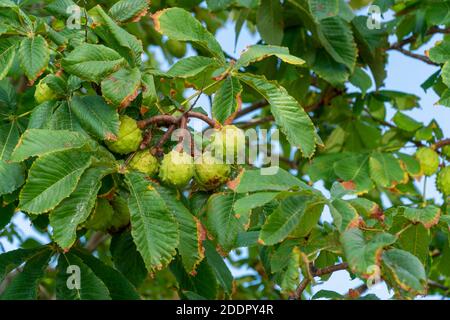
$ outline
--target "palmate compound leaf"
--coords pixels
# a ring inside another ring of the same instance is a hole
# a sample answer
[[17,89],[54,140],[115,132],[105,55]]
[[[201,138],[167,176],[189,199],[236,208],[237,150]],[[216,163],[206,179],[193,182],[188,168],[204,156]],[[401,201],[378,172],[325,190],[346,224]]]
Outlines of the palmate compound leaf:
[[141,173],[134,172],[126,173],[125,180],[131,193],[128,202],[131,218],[131,232],[135,243],[138,250],[141,254],[148,270],[153,272],[166,266],[172,260],[179,242],[179,227],[173,215],[168,209],[160,195],[150,184]]
[[269,81],[263,76],[242,73],[237,75],[240,80],[261,94],[269,103],[276,122],[285,134],[288,140],[292,145],[300,149],[304,157],[311,158],[315,152],[316,144],[320,142],[316,134],[314,125],[308,115],[294,98],[287,93],[286,89],[281,86],[277,83],[273,81]]
[[424,267],[417,257],[406,251],[398,249],[391,249],[384,252],[382,256],[383,266],[390,271],[389,273],[399,287],[406,291],[412,292],[415,294],[426,294],[426,273]]
[[40,214],[51,210],[57,206],[62,200],[70,195],[75,189],[83,172],[91,165],[91,154],[86,152],[82,154],[78,151],[69,150],[50,154],[40,157],[34,162],[29,171],[27,182],[21,191],[19,198],[20,200],[19,205],[20,209],[26,212],[34,214]]
[[227,77],[217,91],[214,96],[212,107],[212,112],[213,118],[222,123],[223,123],[231,116],[236,112],[237,112],[240,105],[240,95],[242,91],[242,87],[238,79],[234,77]]
[[299,237],[303,237],[307,235],[317,223],[322,213],[323,207],[325,203],[325,199],[309,191],[304,192],[297,192],[287,196],[286,198],[280,201],[280,205],[267,219],[261,230],[259,238],[259,242],[264,245],[273,245],[282,241],[291,234]]
[[[105,284],[81,258],[70,252],[66,254],[60,254],[57,267],[58,273],[56,279],[56,298],[59,300],[111,300],[111,296],[110,292]],[[76,279],[77,274],[79,277],[79,286],[77,286]]]
[[82,134],[77,132],[65,130],[32,129],[28,129],[22,135],[11,156],[11,161],[20,162],[34,156],[42,156],[56,152],[73,149],[81,148],[86,145],[86,137]]
[[246,67],[251,64],[262,60],[271,56],[275,56],[284,62],[298,66],[303,65],[305,61],[297,57],[290,54],[288,48],[284,47],[268,45],[254,45],[245,49],[236,63],[234,67],[235,69],[239,69],[243,67]]
[[95,95],[91,95],[89,96],[74,96],[70,102],[71,109],[79,121],[82,127],[87,131],[91,133],[96,137],[102,140],[107,140],[112,141],[116,140],[119,128],[119,115],[114,108],[105,103],[102,97]]
[[345,256],[351,270],[361,276],[366,277],[370,276],[380,265],[381,256],[384,248],[394,243],[396,240],[396,236],[386,233],[378,233],[368,240],[361,230],[356,228],[352,228],[342,233],[340,239],[341,243],[343,247]]
[[176,190],[171,189],[152,183],[159,194],[164,201],[166,206],[170,212],[172,212],[179,225],[180,239],[178,247],[178,251],[181,257],[183,265],[187,273],[195,273],[195,269],[204,257],[204,249],[202,245],[203,230],[199,220],[192,214],[180,200],[181,195],[177,194]]
[[212,34],[204,28],[200,22],[193,17],[190,13],[183,9],[179,8],[169,8],[156,12],[153,16],[153,20],[157,31],[171,39],[182,41],[190,41],[198,45],[203,49],[211,54],[212,56],[217,58],[220,63],[225,63],[225,58],[222,49],[220,45]]
[[117,70],[125,63],[125,60],[114,50],[105,46],[85,43],[77,47],[64,58],[62,60],[62,66],[66,72],[77,76],[82,79],[95,82],[100,83],[103,78]]
[[115,169],[105,167],[94,167],[86,170],[82,176],[76,188],[72,194],[61,202],[49,215],[50,223],[53,229],[52,239],[63,249],[67,250],[73,245],[76,240],[76,235],[77,227],[88,218],[95,204],[98,192],[101,186],[101,179]]
[[5,290],[0,296],[0,300],[36,300],[38,297],[38,287],[40,279],[44,276],[45,269],[47,268],[49,261],[54,252],[47,247],[34,253],[28,257],[22,271],[18,275],[14,277],[11,283],[7,286]]
[[238,233],[245,231],[248,227],[250,216],[250,212],[240,212],[239,214],[235,212],[233,207],[238,198],[240,196],[234,193],[215,193],[208,200],[206,210],[206,225],[208,230],[215,238],[222,249],[227,252],[235,248]]

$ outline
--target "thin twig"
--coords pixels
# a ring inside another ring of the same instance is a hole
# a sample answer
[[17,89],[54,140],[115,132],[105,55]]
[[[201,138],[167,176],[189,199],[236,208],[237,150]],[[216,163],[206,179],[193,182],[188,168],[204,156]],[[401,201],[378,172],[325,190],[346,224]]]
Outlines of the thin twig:
[[[312,269],[314,270],[310,270],[312,277],[321,276],[342,270],[346,270],[348,267],[348,263],[343,262],[345,263],[341,263],[334,265],[330,266],[319,269],[309,268]],[[300,300],[303,292],[311,281],[311,279],[307,277],[305,277],[302,281],[297,288],[295,293],[294,296],[295,299]]]

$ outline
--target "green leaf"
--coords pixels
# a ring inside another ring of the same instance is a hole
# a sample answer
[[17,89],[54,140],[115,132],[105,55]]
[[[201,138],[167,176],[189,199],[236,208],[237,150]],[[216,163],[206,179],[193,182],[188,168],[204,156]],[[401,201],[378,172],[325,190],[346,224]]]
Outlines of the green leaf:
[[110,75],[101,82],[102,95],[108,103],[112,104],[121,108],[125,108],[137,97],[141,83],[141,74],[138,68],[128,69],[123,68]]
[[443,83],[449,87],[450,87],[450,61],[447,61],[444,65],[442,69],[442,75],[441,73]]
[[318,37],[323,46],[336,62],[343,64],[351,71],[353,71],[356,62],[357,52],[356,44],[354,40],[351,28],[344,20],[339,17],[331,17],[329,18],[323,19],[319,22],[318,29]]
[[219,67],[216,60],[212,58],[199,56],[193,56],[191,57],[183,58],[176,62],[167,72],[167,76],[171,77],[180,78],[188,78],[197,76],[205,70],[212,67]]
[[42,156],[56,152],[73,149],[79,149],[86,145],[86,137],[80,133],[66,130],[31,129],[27,129],[22,135],[19,142],[12,153],[11,160],[15,162],[21,162],[33,156]]
[[227,252],[235,248],[238,233],[246,230],[248,226],[250,216],[250,212],[236,214],[233,207],[237,199],[237,194],[228,194],[218,193],[212,195],[207,201],[206,215],[207,219],[206,224],[208,230],[217,240],[222,249]]
[[231,295],[233,291],[233,277],[230,271],[225,263],[223,258],[218,254],[211,241],[207,240],[203,242],[205,249],[206,260],[208,264],[216,275],[216,277],[227,295]]
[[85,43],[77,47],[64,58],[62,60],[62,66],[66,72],[76,75],[82,79],[99,83],[107,76],[120,68],[124,64],[125,60],[114,50],[102,45],[89,44]]
[[126,182],[130,191],[129,205],[131,217],[132,235],[138,250],[141,254],[148,270],[152,272],[162,268],[170,262],[176,252],[175,249],[179,243],[179,233],[177,223],[173,215],[167,208],[163,200],[156,190],[153,188],[143,175],[136,172],[131,172],[126,175]]
[[215,299],[217,294],[217,280],[213,271],[206,261],[207,260],[203,260],[200,264],[194,277],[187,274],[179,258],[170,263],[170,270],[174,275],[177,281],[181,296],[182,297],[184,292],[188,291],[193,292],[198,295],[207,299]]
[[374,266],[379,266],[380,263],[379,258],[381,255],[383,248],[392,244],[396,241],[395,236],[387,233],[378,233],[370,239],[366,239],[362,231],[353,227],[341,234],[340,241],[341,241],[346,259],[352,271],[363,276],[369,276],[372,274]]
[[151,109],[150,108],[158,101],[158,96],[155,85],[154,81],[154,77],[149,74],[146,73],[142,74],[142,107]]
[[317,49],[315,58],[314,63],[311,68],[315,72],[322,78],[334,86],[338,86],[345,82],[349,79],[350,73],[345,65],[337,62],[323,49]]
[[234,211],[237,213],[243,213],[248,212],[256,208],[261,207],[268,203],[277,197],[278,192],[261,192],[255,193],[242,198],[237,200],[234,205]]
[[116,140],[117,138],[119,127],[119,116],[115,109],[105,103],[105,101],[99,96],[93,95],[91,96],[74,96],[70,102],[71,109],[84,129],[91,133],[96,137],[103,140],[112,141]]
[[305,61],[295,56],[289,54],[289,48],[285,47],[276,46],[270,45],[254,45],[246,48],[237,61],[235,65],[235,69],[239,69],[247,66],[251,64],[262,60],[271,56],[275,56],[285,62],[291,64],[299,66],[300,65],[304,65]]
[[30,249],[19,249],[13,250],[0,254],[0,282],[1,284],[9,272],[20,266],[23,262],[28,260],[43,250],[44,247],[37,247]]
[[370,157],[369,161],[370,175],[376,184],[382,187],[389,188],[395,187],[398,184],[402,184],[408,182],[408,174],[402,168],[398,159],[396,159],[393,155],[389,153],[385,153],[375,152]]
[[330,212],[333,218],[333,221],[339,231],[343,232],[351,227],[357,226],[359,222],[359,216],[358,212],[355,207],[351,205],[348,201],[345,201],[340,199],[336,199],[331,202],[330,208]]
[[[111,300],[111,296],[109,291],[105,284],[79,257],[72,253],[61,254],[58,260],[58,272],[56,280],[56,296],[58,300]],[[80,288],[68,286],[70,285],[75,285],[71,278],[80,276],[79,280]],[[75,266],[79,268],[79,274],[75,268],[75,270],[71,270],[68,266]]]
[[28,37],[22,40],[18,53],[20,64],[30,82],[34,82],[45,70],[48,64],[50,56],[50,52],[46,40],[40,35],[38,35],[30,38]]
[[0,160],[0,195],[8,194],[14,191],[22,185],[25,181],[25,175],[24,168],[22,164],[14,163],[8,163],[4,160]]
[[226,61],[221,47],[213,35],[206,30],[199,21],[194,18],[190,13],[183,9],[179,8],[169,8],[156,12],[153,16],[155,27],[157,31],[171,39],[182,41],[189,41],[193,42],[219,60],[220,64]]
[[129,281],[119,272],[113,268],[107,265],[100,260],[91,255],[80,250],[78,248],[72,252],[79,257],[95,274],[107,287],[113,300],[136,300],[140,299],[139,295],[135,289]]
[[261,169],[250,170],[246,169],[241,173],[237,179],[237,185],[233,186],[231,189],[238,193],[244,193],[260,191],[285,191],[293,188],[308,189],[310,188],[302,181],[283,169],[277,168],[276,174],[267,174]]
[[148,273],[141,255],[138,252],[130,231],[126,231],[122,233],[114,235],[111,240],[110,251],[114,265],[135,287],[139,287],[146,278]]
[[311,195],[304,195],[303,194],[288,196],[286,199],[282,200],[278,208],[270,215],[261,229],[259,240],[260,243],[266,245],[273,245],[282,241],[295,230],[296,235],[301,236],[306,236],[317,223],[322,212],[324,202],[319,200],[315,197],[311,197]]
[[361,89],[362,94],[365,95],[367,92],[372,86],[372,81],[369,75],[361,68],[355,68],[353,75],[349,79],[352,84],[357,87]]
[[359,193],[364,193],[369,191],[373,186],[371,179],[369,177],[369,165],[368,156],[363,154],[355,154],[334,163],[334,170],[337,176],[345,181],[349,182],[353,182],[355,186],[355,191]]
[[0,300],[36,300],[38,297],[38,288],[39,282],[43,276],[53,252],[49,249],[45,249],[35,254],[28,259],[22,271],[18,275],[14,277],[12,281],[1,295]]
[[268,81],[264,76],[259,76],[248,74],[240,74],[238,78],[258,92],[268,101],[271,106],[271,111],[274,116],[276,122],[281,128],[283,132],[287,137],[288,141],[294,146],[300,149],[304,157],[310,158],[314,154],[317,140],[314,126],[308,115],[294,98],[289,95],[285,88],[284,88],[277,83],[272,81]]
[[399,111],[397,111],[392,120],[400,129],[410,132],[413,132],[423,127],[423,124],[404,114]]
[[142,41],[137,39],[136,37],[117,25],[115,21],[109,17],[99,4],[88,11],[90,17],[93,19],[94,31],[107,45],[117,51],[124,58],[125,58],[131,67],[140,66],[142,62],[141,56],[143,51]]
[[0,54],[0,80],[1,80],[7,76],[9,71],[13,64],[15,56],[16,49],[16,43],[11,43],[7,49],[3,49],[1,53]]
[[11,122],[7,124],[0,125],[0,160],[8,161],[15,146],[19,140],[19,130],[16,122]]
[[174,215],[179,225],[180,237],[180,242],[178,247],[178,251],[182,259],[183,265],[188,273],[195,273],[196,266],[200,263],[204,256],[204,250],[201,244],[202,230],[200,223],[197,219],[186,207],[180,200],[181,195],[176,193],[177,191],[153,183],[153,185],[161,196],[170,212]]
[[115,20],[122,23],[129,22],[135,22],[140,20],[140,18],[146,14],[149,6],[150,1],[144,0],[120,0],[111,7],[109,11],[109,15]]
[[286,293],[291,294],[297,289],[300,277],[300,260],[301,262],[300,252],[296,247],[289,256],[288,264],[286,269],[276,274],[277,282],[281,286],[282,292]]
[[424,227],[428,229],[432,227],[438,223],[440,218],[441,212],[440,208],[430,205],[423,208],[416,208],[402,207],[404,210],[403,214],[405,218],[409,220],[414,223],[421,223]]
[[418,177],[422,175],[421,170],[420,164],[416,158],[410,155],[409,155],[402,153],[398,153],[395,155],[397,155],[400,161],[401,161],[409,175],[413,177]]
[[429,256],[429,245],[431,240],[428,231],[424,226],[420,224],[416,224],[411,226],[400,234],[398,242],[401,248],[402,249],[409,252],[415,256],[418,257],[422,264],[426,264]]
[[448,41],[441,41],[443,42],[438,42],[435,47],[431,48],[429,51],[429,57],[433,62],[442,64],[448,62],[446,61],[450,61],[450,42]]
[[339,12],[339,1],[337,0],[310,0],[308,1],[310,10],[314,18],[318,21],[319,21],[326,18],[337,16]]
[[280,45],[283,39],[284,32],[283,31],[283,10],[279,0],[262,0],[258,8],[256,15],[256,25],[259,33],[264,41],[268,44],[276,45]]
[[214,96],[212,107],[212,112],[213,118],[223,124],[226,120],[237,111],[240,104],[239,100],[242,91],[242,87],[238,79],[234,77],[227,77],[217,91]]
[[74,192],[67,198],[62,201],[49,215],[50,223],[53,229],[53,233],[52,237],[59,246],[65,250],[69,249],[76,242],[76,235],[77,227],[88,218],[95,204],[98,192],[101,186],[101,179],[113,170],[101,167],[88,168],[81,178]]
[[20,209],[29,213],[40,214],[51,210],[74,191],[83,172],[88,168],[91,163],[91,155],[88,153],[81,153],[77,151],[69,151],[71,150],[51,154],[41,157],[34,162],[29,171],[27,182],[20,192]]
[[426,294],[426,274],[423,266],[417,257],[406,251],[395,249],[393,249],[383,252],[382,259],[384,264],[390,272],[396,282],[403,290],[412,291],[418,294]]

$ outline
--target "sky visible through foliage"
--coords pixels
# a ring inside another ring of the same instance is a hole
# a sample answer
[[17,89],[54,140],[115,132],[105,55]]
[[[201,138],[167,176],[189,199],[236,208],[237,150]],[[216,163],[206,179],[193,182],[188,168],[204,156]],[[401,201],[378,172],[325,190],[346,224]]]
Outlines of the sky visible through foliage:
[[[420,86],[423,81],[435,72],[438,68],[407,57],[398,52],[389,52],[389,62],[387,68],[388,76],[385,82],[386,88],[414,94],[420,97],[421,108],[405,112],[418,121],[428,124],[432,119],[436,119],[440,125],[446,137],[450,136],[450,108],[434,105],[438,98],[431,88],[426,93]],[[259,35],[250,33],[244,27],[235,48],[235,38],[234,25],[230,20],[217,34],[216,38],[226,52],[231,56],[237,56],[247,46],[259,42]],[[323,289],[332,290],[344,294],[351,288],[361,284],[361,280],[351,280],[347,271],[340,271],[333,274],[329,280],[323,284],[315,286],[313,293]],[[15,221],[21,228],[23,234],[46,243],[48,239],[35,231],[30,225],[29,220],[25,219],[23,215],[17,215]],[[443,201],[442,196],[435,188],[435,178],[428,178],[426,185],[427,196],[436,199],[440,205]],[[388,298],[392,295],[383,283],[372,288],[368,293],[374,293],[381,298]],[[440,36],[436,36],[429,43],[428,47],[421,47],[418,52],[422,54],[424,50],[428,49],[433,46],[435,42],[439,40]],[[0,240],[4,250],[8,251],[14,249],[16,245]],[[162,63],[163,68],[170,67],[157,49],[156,56]],[[395,112],[392,108],[388,108],[387,120],[391,120]],[[245,269],[235,269],[230,266],[235,275],[246,273]],[[208,105],[208,99],[204,96],[199,100],[198,105]],[[193,120],[193,126],[199,129],[203,123]],[[416,182],[422,193],[424,184],[423,180]],[[315,185],[327,196],[328,192],[319,184]],[[324,212],[323,219],[328,219],[330,213]],[[416,149],[404,150],[408,153],[413,153]],[[389,19],[389,14],[384,18]],[[241,253],[245,255],[245,251]]]

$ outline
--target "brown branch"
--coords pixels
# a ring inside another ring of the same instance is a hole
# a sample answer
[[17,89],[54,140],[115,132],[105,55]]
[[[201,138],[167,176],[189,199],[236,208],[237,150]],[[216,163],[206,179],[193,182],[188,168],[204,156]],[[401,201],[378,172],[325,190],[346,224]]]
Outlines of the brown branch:
[[398,51],[409,57],[419,60],[426,63],[430,65],[436,66],[440,66],[441,65],[430,60],[427,56],[414,53],[399,46],[400,47],[392,47],[389,49]]
[[[311,267],[310,270],[312,277],[322,276],[328,274],[338,271],[345,270],[348,268],[348,263],[343,262],[345,263],[341,263],[334,265],[330,266],[319,269],[314,269],[314,267]],[[311,279],[307,277],[305,277],[302,281],[297,288],[295,292],[294,297],[296,300],[300,300],[303,292],[311,281]]]
[[437,149],[443,148],[445,146],[450,145],[450,138],[446,139],[439,141],[434,144],[434,148]]
[[149,145],[150,144],[153,137],[152,130],[150,129],[145,132],[145,133],[142,141],[140,147],[141,150],[146,149]]
[[152,150],[151,152],[153,155],[160,154],[163,152],[162,148],[165,142],[168,141],[176,127],[175,125],[171,125],[162,136],[156,145]]
[[177,124],[180,120],[180,118],[175,117],[171,115],[157,115],[152,117],[151,117],[137,122],[139,128],[143,129],[148,126],[152,124],[159,124],[163,123],[168,124]]
[[214,120],[203,114],[198,112],[190,111],[186,113],[187,114],[180,117],[176,117],[171,115],[158,115],[142,120],[138,121],[137,124],[139,128],[143,129],[152,124],[161,124],[178,125],[181,121],[184,116],[195,118],[202,120],[212,127],[218,127],[219,124]]
[[187,116],[191,118],[195,118],[199,119],[203,121],[213,128],[219,127],[219,123],[205,115],[201,113],[191,111],[187,113]]

